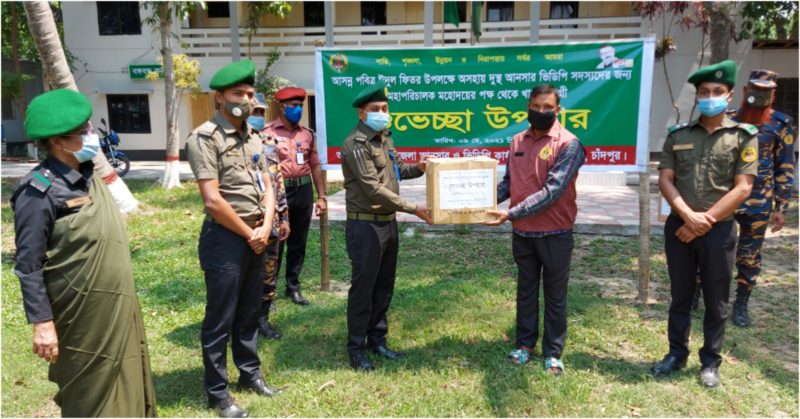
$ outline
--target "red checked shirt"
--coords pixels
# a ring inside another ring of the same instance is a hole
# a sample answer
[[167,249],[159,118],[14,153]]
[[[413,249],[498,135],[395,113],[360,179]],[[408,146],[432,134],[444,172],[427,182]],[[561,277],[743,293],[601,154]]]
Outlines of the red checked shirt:
[[319,166],[320,163],[315,142],[315,134],[311,129],[298,125],[291,130],[285,126],[282,120],[279,118],[266,124],[261,134],[270,135],[277,139],[277,148],[279,157],[281,161],[281,169],[285,179],[294,179],[311,174],[311,168]]

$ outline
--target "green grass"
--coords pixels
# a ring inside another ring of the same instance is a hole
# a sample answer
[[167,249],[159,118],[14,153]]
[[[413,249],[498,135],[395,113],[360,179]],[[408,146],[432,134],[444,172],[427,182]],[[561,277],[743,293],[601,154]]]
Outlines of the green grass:
[[[722,389],[706,391],[697,384],[697,351],[702,341],[701,318],[695,317],[689,368],[668,379],[652,379],[645,371],[667,351],[666,324],[669,289],[661,238],[651,240],[653,303],[644,307],[635,302],[638,241],[634,238],[606,236],[577,236],[569,295],[569,332],[563,359],[567,369],[565,376],[554,378],[542,372],[539,348],[529,366],[515,367],[503,358],[513,345],[515,306],[515,269],[508,234],[431,232],[417,226],[411,238],[402,234],[395,296],[389,314],[389,345],[408,354],[399,362],[376,360],[377,370],[369,375],[350,371],[345,353],[347,280],[350,272],[341,223],[331,226],[331,266],[332,292],[319,292],[319,238],[316,226],[310,232],[307,262],[301,280],[312,304],[304,309],[279,298],[273,321],[285,334],[284,340],[258,343],[266,381],[286,390],[278,399],[263,399],[234,391],[233,396],[255,416],[798,416],[798,361],[797,216],[792,216],[787,234],[766,242],[764,280],[753,296],[754,328],[727,327]],[[182,190],[165,192],[152,182],[127,181],[143,208],[127,220],[131,252],[148,338],[160,415],[165,417],[214,416],[205,407],[199,334],[206,294],[197,257],[197,235],[204,215],[195,184],[188,181]],[[17,277],[13,273],[13,216],[7,204],[10,187],[4,181],[2,215],[2,416],[56,416],[60,413],[50,399],[57,388],[47,381],[47,366],[30,352],[31,327],[25,323]],[[229,358],[229,379],[234,382],[239,375]]]

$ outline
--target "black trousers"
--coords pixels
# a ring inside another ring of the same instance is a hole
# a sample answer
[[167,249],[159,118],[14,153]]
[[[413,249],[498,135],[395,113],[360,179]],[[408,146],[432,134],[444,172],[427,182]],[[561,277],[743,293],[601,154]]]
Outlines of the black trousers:
[[246,240],[220,225],[212,222],[204,222],[201,231],[199,243],[199,256],[201,266],[205,273],[206,295],[206,308],[201,333],[202,354],[205,371],[204,388],[210,396],[220,399],[228,396],[226,360],[227,344],[230,339],[234,363],[240,371],[240,381],[244,382],[261,377],[259,370],[260,362],[257,352],[257,337],[258,317],[265,273],[263,255],[256,255],[249,246]]
[[392,299],[394,287],[398,252],[397,221],[380,222],[349,220],[346,223],[346,246],[352,269],[351,284],[348,295],[347,317],[348,333],[347,349],[350,354],[363,350],[367,344],[374,346],[385,345],[388,328],[386,314]]
[[669,310],[668,333],[670,353],[684,359],[689,355],[689,339],[691,327],[691,314],[692,300],[695,292],[697,271],[700,275],[705,311],[703,324],[704,344],[699,353],[701,363],[703,367],[718,367],[721,363],[720,353],[723,342],[728,311],[729,289],[732,278],[736,241],[736,232],[734,220],[716,223],[707,234],[683,244],[674,234],[684,223],[680,218],[671,214],[664,225],[665,249],[670,280],[672,301]]
[[518,268],[517,296],[516,341],[517,347],[524,346],[531,348],[535,347],[538,337],[539,309],[539,291],[540,279],[543,286],[545,307],[544,320],[544,335],[542,341],[542,353],[544,357],[561,357],[567,334],[567,289],[571,259],[574,243],[572,231],[538,238],[531,238],[513,234],[512,243],[512,252]]
[[308,233],[310,226],[313,208],[313,198],[312,183],[297,187],[286,187],[287,203],[289,210],[290,235],[280,246],[276,276],[280,273],[281,259],[286,246],[286,262],[285,279],[287,292],[300,291],[299,277],[304,263]]

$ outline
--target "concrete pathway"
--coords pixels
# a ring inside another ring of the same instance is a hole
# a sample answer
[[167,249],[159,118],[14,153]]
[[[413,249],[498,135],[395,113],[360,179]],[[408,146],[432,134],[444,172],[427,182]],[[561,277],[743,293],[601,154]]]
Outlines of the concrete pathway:
[[[638,187],[626,186],[608,186],[588,185],[578,181],[577,192],[579,210],[575,229],[576,233],[593,234],[626,235],[635,236],[639,234]],[[163,173],[164,162],[138,161],[132,162],[131,170],[123,179],[158,179]],[[345,201],[345,192],[341,191],[329,197],[329,221],[334,222],[342,222],[346,220]],[[425,204],[425,184],[403,181],[401,185],[401,196],[411,202]],[[0,172],[3,178],[19,178],[32,169],[36,164],[1,161]],[[451,225],[443,225],[429,226],[411,214],[398,213],[398,221],[429,230],[454,230],[462,227]],[[658,202],[654,197],[651,201],[651,235],[663,235],[663,223],[657,220]],[[476,231],[511,231],[510,222],[497,228],[478,225],[470,225],[465,228]],[[187,162],[181,162],[181,180],[193,180],[191,171]],[[342,181],[341,171],[328,171],[328,182]],[[507,202],[498,205],[500,209],[506,210],[508,206]],[[655,188],[651,187],[651,192],[656,192]]]

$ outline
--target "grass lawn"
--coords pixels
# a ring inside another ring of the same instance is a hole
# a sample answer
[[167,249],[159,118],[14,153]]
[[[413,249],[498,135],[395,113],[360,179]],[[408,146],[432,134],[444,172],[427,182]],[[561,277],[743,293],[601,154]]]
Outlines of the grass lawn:
[[[669,292],[662,238],[651,239],[652,294],[656,302],[645,307],[636,303],[637,238],[577,235],[569,294],[569,330],[564,356],[566,375],[553,378],[542,371],[540,346],[530,364],[518,368],[504,359],[513,345],[515,310],[515,269],[508,234],[437,233],[401,226],[400,253],[396,290],[390,312],[389,345],[408,354],[399,362],[376,360],[377,371],[368,375],[350,370],[345,352],[347,283],[350,271],[341,223],[331,226],[331,272],[333,293],[320,292],[318,228],[311,228],[307,261],[301,280],[312,305],[299,308],[281,296],[272,320],[285,335],[282,341],[258,342],[266,382],[282,387],[286,392],[273,400],[233,391],[234,397],[254,416],[479,416],[798,416],[798,265],[797,206],[795,202],[783,233],[769,236],[765,246],[764,273],[752,301],[753,328],[744,329],[729,325],[724,348],[723,387],[706,391],[696,382],[699,363],[696,353],[702,343],[702,317],[694,316],[690,367],[668,379],[653,379],[646,369],[667,352],[666,322]],[[182,190],[166,192],[153,182],[127,181],[141,203],[141,210],[126,220],[138,291],[148,337],[160,417],[211,417],[202,387],[202,367],[199,337],[206,295],[197,256],[197,236],[204,215],[195,183],[188,182]],[[2,217],[2,416],[58,416],[59,410],[51,400],[57,386],[47,381],[47,365],[31,353],[31,327],[26,324],[18,280],[13,272],[14,250],[13,215],[8,205],[9,183],[3,183]],[[239,374],[229,358],[229,379],[234,383]]]

